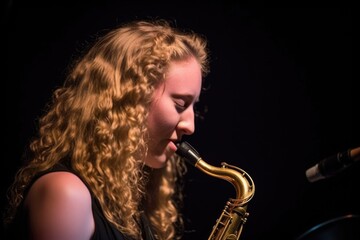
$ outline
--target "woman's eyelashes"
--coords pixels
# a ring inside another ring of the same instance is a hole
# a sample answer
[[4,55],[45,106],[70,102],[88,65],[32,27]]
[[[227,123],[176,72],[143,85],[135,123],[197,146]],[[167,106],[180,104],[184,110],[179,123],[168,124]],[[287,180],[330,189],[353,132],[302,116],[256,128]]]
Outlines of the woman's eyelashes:
[[174,100],[175,105],[176,109],[180,112],[185,110],[186,109],[186,105],[185,101],[181,100]]
[[191,102],[185,100],[180,98],[177,98],[173,100],[175,104],[175,106],[178,112],[181,112],[186,110],[191,104]]

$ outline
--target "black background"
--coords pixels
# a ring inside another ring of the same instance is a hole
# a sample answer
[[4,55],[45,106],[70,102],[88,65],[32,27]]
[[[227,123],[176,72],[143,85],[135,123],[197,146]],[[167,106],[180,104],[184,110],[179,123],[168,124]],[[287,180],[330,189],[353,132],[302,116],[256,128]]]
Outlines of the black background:
[[[240,239],[293,239],[319,223],[347,214],[359,214],[359,163],[332,178],[312,183],[307,182],[305,171],[322,159],[347,149],[360,146],[356,114],[358,108],[355,99],[358,91],[353,81],[352,43],[353,35],[353,8],[245,8],[237,4],[154,3],[134,1],[104,2],[87,1],[68,4],[25,4],[14,1],[8,1],[3,11],[2,22],[4,26],[2,36],[5,68],[1,83],[3,103],[3,144],[1,202],[5,203],[5,192],[12,179],[24,148],[35,131],[37,119],[42,112],[54,88],[62,84],[68,64],[75,57],[103,30],[110,29],[126,21],[136,19],[163,18],[176,22],[177,27],[191,29],[207,37],[211,54],[211,73],[206,77],[210,90],[202,95],[202,101],[208,105],[208,111],[204,120],[197,122],[195,134],[187,139],[208,163],[218,167],[224,161],[242,168],[253,178],[256,188],[255,196],[248,204],[249,217]],[[226,181],[208,176],[194,168],[190,167],[186,179],[185,212],[187,231],[183,239],[207,239],[228,198],[234,197],[234,188]]]

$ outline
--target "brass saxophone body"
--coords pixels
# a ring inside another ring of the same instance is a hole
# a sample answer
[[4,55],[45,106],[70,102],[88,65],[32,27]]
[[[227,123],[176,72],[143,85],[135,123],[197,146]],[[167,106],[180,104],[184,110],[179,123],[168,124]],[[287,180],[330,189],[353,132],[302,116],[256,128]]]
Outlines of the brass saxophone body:
[[226,203],[225,207],[213,228],[208,240],[237,240],[239,239],[244,225],[247,220],[248,215],[247,208],[248,203],[253,197],[255,190],[255,186],[251,177],[242,169],[223,162],[221,167],[216,167],[209,164],[204,161],[193,147],[188,142],[183,142],[178,145],[177,154],[182,157],[188,162],[205,173],[211,176],[225,180],[229,182],[234,186],[236,193],[236,198],[230,198]]

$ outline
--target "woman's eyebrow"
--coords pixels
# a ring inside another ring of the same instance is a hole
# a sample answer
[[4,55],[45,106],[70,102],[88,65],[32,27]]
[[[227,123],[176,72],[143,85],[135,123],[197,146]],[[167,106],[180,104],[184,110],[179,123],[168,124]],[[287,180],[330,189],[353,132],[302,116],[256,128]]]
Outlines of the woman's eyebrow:
[[197,101],[199,101],[199,97],[194,96],[196,95],[185,93],[175,93],[171,95],[174,97],[179,98],[183,98],[188,100],[192,100],[191,101],[195,99]]

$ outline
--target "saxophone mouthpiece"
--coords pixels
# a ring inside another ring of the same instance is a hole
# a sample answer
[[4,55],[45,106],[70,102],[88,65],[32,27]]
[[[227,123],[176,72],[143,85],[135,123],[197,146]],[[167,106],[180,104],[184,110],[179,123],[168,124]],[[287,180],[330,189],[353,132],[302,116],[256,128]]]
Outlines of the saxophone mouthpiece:
[[194,166],[196,165],[196,164],[201,158],[199,154],[188,142],[185,141],[183,142],[175,144],[177,145],[177,148],[176,153],[180,156],[184,158],[185,158],[186,161]]

